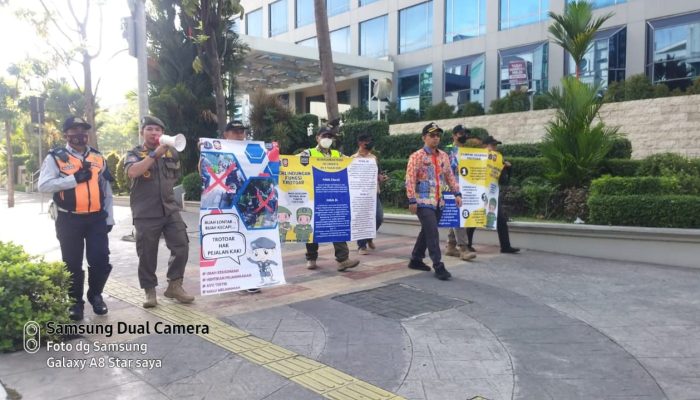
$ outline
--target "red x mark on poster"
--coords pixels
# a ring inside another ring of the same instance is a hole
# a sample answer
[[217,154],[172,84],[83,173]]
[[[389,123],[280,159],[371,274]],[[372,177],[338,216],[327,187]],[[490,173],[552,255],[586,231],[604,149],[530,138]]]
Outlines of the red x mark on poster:
[[256,189],[256,196],[260,206],[256,209],[254,210],[255,214],[264,208],[266,209],[270,212],[275,212],[272,208],[268,203],[275,197],[275,193],[274,188],[272,191],[269,196],[265,199],[263,200],[261,191],[257,188]]
[[213,183],[202,192],[205,194],[212,190],[216,186],[222,186],[227,192],[229,189],[225,184],[225,180],[230,173],[235,169],[235,164],[232,163],[225,171],[221,176],[217,177],[211,166],[207,166],[207,170],[215,182]]

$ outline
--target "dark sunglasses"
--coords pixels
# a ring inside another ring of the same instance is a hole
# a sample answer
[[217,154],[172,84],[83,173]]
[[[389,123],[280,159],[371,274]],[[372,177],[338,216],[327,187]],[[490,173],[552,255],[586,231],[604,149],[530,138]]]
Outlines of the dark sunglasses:
[[426,135],[432,138],[436,138],[441,136],[440,133],[436,132],[434,133],[429,133]]

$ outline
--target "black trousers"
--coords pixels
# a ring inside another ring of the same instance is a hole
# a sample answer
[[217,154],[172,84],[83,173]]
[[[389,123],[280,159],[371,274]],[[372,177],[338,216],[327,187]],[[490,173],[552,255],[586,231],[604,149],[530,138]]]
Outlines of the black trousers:
[[508,222],[508,217],[502,208],[499,207],[497,217],[497,230],[500,246],[502,250],[511,248],[511,246],[509,238],[509,234],[507,220]]
[[421,230],[417,238],[413,249],[411,258],[415,261],[420,261],[425,257],[425,253],[427,248],[431,260],[435,266],[441,263],[441,254],[439,240],[438,224],[441,214],[441,210],[429,208],[419,207],[417,210],[417,215],[421,224]]
[[60,244],[63,260],[72,276],[72,280],[69,295],[78,303],[83,304],[84,278],[85,274],[82,268],[84,252],[88,263],[88,300],[102,292],[112,268],[109,262],[109,256],[108,227],[106,223],[107,213],[103,211],[89,214],[75,214],[59,211],[55,222],[57,237]]
[[[349,258],[349,250],[348,246],[346,242],[333,242],[334,250],[335,254],[335,258],[337,262],[343,262]],[[319,243],[306,243],[306,260],[314,261],[318,259],[318,255]]]

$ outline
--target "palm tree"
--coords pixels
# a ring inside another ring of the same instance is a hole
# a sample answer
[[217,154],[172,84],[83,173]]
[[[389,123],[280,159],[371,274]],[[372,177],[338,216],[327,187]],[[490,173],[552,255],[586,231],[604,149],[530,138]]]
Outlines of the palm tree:
[[323,90],[327,113],[327,120],[331,121],[339,117],[337,95],[335,82],[334,69],[328,24],[326,0],[314,0],[316,26],[319,57]]
[[565,187],[582,187],[587,185],[598,170],[600,164],[609,152],[615,139],[619,136],[617,128],[607,128],[598,116],[601,105],[598,95],[599,86],[586,84],[575,78],[569,76],[562,78],[560,88],[552,88],[547,95],[557,110],[554,119],[548,123],[545,136],[541,148],[542,155],[547,161],[548,171],[547,175],[550,180]]
[[609,13],[603,16],[597,18],[593,18],[592,13],[593,7],[587,0],[577,0],[566,5],[564,13],[560,15],[549,11],[548,16],[555,21],[549,26],[548,30],[554,38],[554,42],[558,44],[566,50],[573,57],[576,67],[576,78],[580,78],[580,65],[586,53],[592,44],[596,33],[599,29],[607,20],[613,16],[613,13]]

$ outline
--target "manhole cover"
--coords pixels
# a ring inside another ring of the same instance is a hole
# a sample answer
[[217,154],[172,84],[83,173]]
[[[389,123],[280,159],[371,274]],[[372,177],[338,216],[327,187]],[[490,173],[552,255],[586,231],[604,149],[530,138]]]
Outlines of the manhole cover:
[[333,297],[334,300],[392,319],[398,320],[413,317],[417,315],[451,309],[468,303],[462,300],[444,297],[433,293],[428,293],[410,286],[401,284],[392,284],[382,287]]

